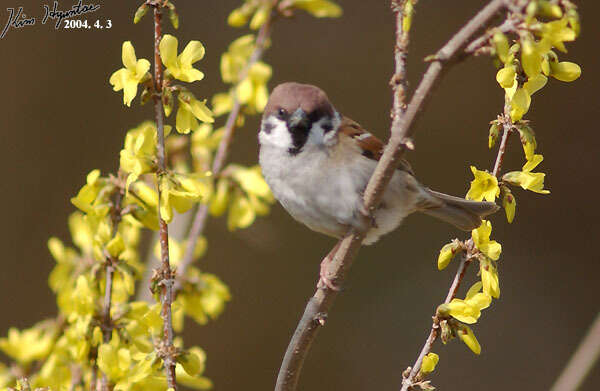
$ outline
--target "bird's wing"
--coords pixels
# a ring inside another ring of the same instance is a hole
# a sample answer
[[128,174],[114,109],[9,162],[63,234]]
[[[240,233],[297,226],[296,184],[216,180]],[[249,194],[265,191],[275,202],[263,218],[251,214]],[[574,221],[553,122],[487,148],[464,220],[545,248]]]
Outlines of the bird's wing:
[[[362,151],[362,155],[375,161],[379,161],[383,153],[384,143],[376,137],[364,129],[361,125],[346,117],[343,117],[340,125],[338,129],[339,134],[349,137],[355,141]],[[398,167],[398,170],[404,171],[414,176],[414,173],[409,163],[404,159],[400,159],[400,163]]]

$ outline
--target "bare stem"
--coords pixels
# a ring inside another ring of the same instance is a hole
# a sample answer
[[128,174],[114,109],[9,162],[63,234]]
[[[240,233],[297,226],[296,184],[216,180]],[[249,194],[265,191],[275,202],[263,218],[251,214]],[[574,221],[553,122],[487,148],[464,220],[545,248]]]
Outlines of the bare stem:
[[[178,267],[174,288],[176,294],[182,287],[182,280],[186,270],[194,261],[194,251],[199,237],[204,230],[208,217],[208,204],[200,204],[193,220],[192,225],[188,234],[188,239],[184,255]],[[218,175],[223,168],[228,156],[238,117],[241,110],[241,104],[234,93],[234,98],[233,106],[227,118],[225,125],[225,130],[216,152],[211,171],[214,176]],[[265,22],[261,27],[256,38],[255,47],[249,58],[248,62],[240,72],[238,76],[238,82],[243,81],[246,77],[250,68],[261,59],[266,48],[271,31],[272,24],[276,15],[274,10]],[[273,7],[276,7],[278,0],[273,1]]]
[[161,250],[161,267],[157,272],[158,286],[160,286],[161,314],[163,321],[163,339],[158,349],[158,355],[163,359],[168,388],[177,389],[175,368],[176,364],[175,354],[176,350],[173,344],[174,332],[173,332],[171,308],[173,299],[173,286],[174,278],[169,259],[168,226],[166,222],[162,217],[160,209],[162,188],[161,179],[166,173],[164,127],[164,111],[162,101],[162,90],[163,70],[160,55],[159,46],[162,36],[161,28],[162,10],[162,5],[159,1],[152,4],[154,8],[154,85],[155,93],[153,97],[158,140],[157,149],[158,170],[157,174],[159,203],[158,209],[159,227],[159,238]]
[[[398,120],[392,122],[392,134],[381,158],[366,188],[364,198],[364,209],[371,212],[378,206],[385,189],[398,165],[401,157],[407,147],[412,147],[411,137],[415,130],[414,125],[418,114],[424,107],[430,95],[440,78],[445,64],[456,58],[478,31],[490,24],[497,12],[505,6],[506,0],[493,0],[464,26],[439,50],[422,79],[405,111]],[[338,293],[326,287],[319,287],[309,301],[287,349],[277,380],[275,391],[291,391],[296,389],[304,360],[320,326],[324,325],[329,311]],[[357,253],[366,233],[353,229],[338,243],[339,248],[335,253],[326,273],[328,278],[337,285],[341,284]],[[399,94],[394,94],[394,99],[398,99]]]
[[600,312],[596,317],[592,325],[566,366],[552,387],[550,391],[574,391],[580,388],[587,376],[594,367],[600,355]]
[[[110,313],[112,305],[112,294],[113,286],[114,264],[118,261],[109,254],[106,254],[105,265],[105,292],[102,313],[101,327],[103,336],[103,343],[109,343],[111,339],[113,328],[114,328]],[[111,210],[112,230],[112,237],[115,237],[118,231],[118,226],[121,220],[122,212],[121,204],[123,193],[122,195],[122,190],[117,188],[114,200],[114,204]],[[103,372],[100,380],[100,391],[109,391],[109,381],[106,374]]]

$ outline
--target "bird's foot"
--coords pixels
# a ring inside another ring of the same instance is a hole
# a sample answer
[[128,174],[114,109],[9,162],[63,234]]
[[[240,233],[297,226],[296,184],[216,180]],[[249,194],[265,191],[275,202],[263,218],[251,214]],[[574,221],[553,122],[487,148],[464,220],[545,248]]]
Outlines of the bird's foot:
[[334,259],[328,255],[321,263],[320,268],[320,277],[316,288],[323,289],[329,288],[334,291],[339,291],[342,289],[334,283],[327,275],[328,267],[331,262]]

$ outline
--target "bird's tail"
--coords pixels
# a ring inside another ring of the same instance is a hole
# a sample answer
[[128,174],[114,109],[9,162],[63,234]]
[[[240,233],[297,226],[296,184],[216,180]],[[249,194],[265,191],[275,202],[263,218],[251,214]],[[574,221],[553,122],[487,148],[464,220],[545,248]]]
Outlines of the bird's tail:
[[424,189],[427,195],[423,201],[418,205],[419,211],[449,223],[464,231],[469,231],[479,227],[484,217],[497,211],[499,208],[494,202],[485,202],[466,200],[462,198],[451,196],[428,189]]

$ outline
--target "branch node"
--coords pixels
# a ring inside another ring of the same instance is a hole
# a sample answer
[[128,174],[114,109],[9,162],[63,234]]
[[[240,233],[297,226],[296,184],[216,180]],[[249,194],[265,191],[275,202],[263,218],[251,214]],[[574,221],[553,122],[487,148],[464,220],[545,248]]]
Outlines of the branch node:
[[328,314],[324,312],[320,312],[315,315],[314,320],[319,326],[323,326],[325,325],[327,320]]
[[412,151],[413,150],[415,149],[415,145],[413,139],[408,137],[406,137],[402,139],[401,144],[402,145],[407,149]]

